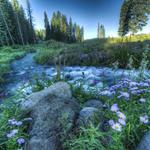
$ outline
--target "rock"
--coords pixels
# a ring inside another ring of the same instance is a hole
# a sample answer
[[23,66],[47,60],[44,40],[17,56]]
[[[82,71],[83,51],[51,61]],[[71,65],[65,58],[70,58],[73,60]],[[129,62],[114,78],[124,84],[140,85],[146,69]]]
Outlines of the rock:
[[63,82],[59,82],[42,91],[35,93],[28,97],[28,100],[24,101],[21,105],[21,108],[24,113],[30,115],[29,117],[33,118],[33,123],[30,128],[32,129],[29,132],[31,138],[30,138],[25,147],[25,150],[56,150],[58,149],[61,150],[61,142],[59,137],[62,132],[67,133],[71,130],[74,125],[74,123],[78,114],[80,110],[80,106],[76,103],[74,98],[72,98],[72,95],[70,87],[67,83]]
[[74,79],[73,78],[70,74],[66,74],[65,77],[65,79],[70,80]]
[[93,107],[101,110],[103,107],[103,103],[99,100],[91,100],[87,101],[84,105],[84,107]]
[[34,137],[31,138],[30,143],[31,144],[27,144],[25,147],[26,150],[59,150],[63,148],[59,146],[59,147],[57,146],[62,144],[58,143],[59,140],[54,136],[46,139],[45,139]]
[[83,108],[80,112],[79,117],[77,121],[77,126],[80,127],[82,126],[87,127],[91,125],[91,124],[94,125],[99,125],[96,123],[100,123],[98,122],[100,121],[102,116],[101,115],[100,111],[96,108],[92,107],[87,107]]
[[150,150],[150,131],[145,134],[137,148],[137,150]]

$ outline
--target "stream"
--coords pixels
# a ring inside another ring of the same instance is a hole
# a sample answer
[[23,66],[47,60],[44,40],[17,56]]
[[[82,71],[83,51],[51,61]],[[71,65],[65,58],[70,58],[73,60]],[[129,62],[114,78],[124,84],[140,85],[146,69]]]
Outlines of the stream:
[[[10,97],[10,96],[15,94],[17,90],[22,88],[26,93],[30,94],[32,93],[32,89],[30,86],[26,86],[34,79],[35,75],[38,75],[38,77],[42,76],[43,72],[47,78],[52,79],[57,75],[56,70],[54,66],[42,65],[36,64],[34,60],[35,53],[29,53],[23,58],[19,60],[13,61],[11,67],[12,67],[12,71],[8,74],[6,76],[8,83],[6,84],[2,93],[0,93],[0,99],[2,99]],[[75,84],[77,87],[82,81],[83,87],[85,90],[89,90],[97,88],[99,89],[103,88],[106,83],[109,86],[113,84],[115,80],[116,81],[122,78],[128,77],[129,78],[136,78],[140,72],[136,71],[132,72],[132,71],[121,69],[114,70],[110,68],[102,67],[89,67],[85,66],[83,67],[75,66],[73,67],[63,67],[61,70],[61,74],[62,78],[64,78],[69,82]],[[150,74],[150,71],[147,71],[146,74]]]

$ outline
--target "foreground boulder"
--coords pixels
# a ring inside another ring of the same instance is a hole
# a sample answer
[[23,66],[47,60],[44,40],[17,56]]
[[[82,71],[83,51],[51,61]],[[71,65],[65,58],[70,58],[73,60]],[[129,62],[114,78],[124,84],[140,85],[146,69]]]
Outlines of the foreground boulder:
[[62,82],[59,82],[55,84],[44,90],[31,95],[26,101],[21,104],[21,108],[22,110],[25,114],[29,114],[33,119],[33,124],[31,125],[31,129],[29,133],[31,137],[30,139],[25,146],[25,150],[62,150],[61,145],[60,136],[62,132],[67,134],[72,128],[73,126],[79,111],[80,111],[80,107],[75,101],[72,97],[70,86],[66,83]]
[[145,134],[137,148],[137,150],[150,150],[150,132],[149,132]]

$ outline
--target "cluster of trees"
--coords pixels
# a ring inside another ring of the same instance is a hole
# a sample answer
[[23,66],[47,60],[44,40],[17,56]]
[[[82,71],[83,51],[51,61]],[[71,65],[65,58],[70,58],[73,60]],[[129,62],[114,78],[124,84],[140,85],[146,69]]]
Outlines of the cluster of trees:
[[134,34],[143,29],[144,26],[146,26],[149,18],[150,10],[150,0],[124,0],[124,2],[121,9],[120,19],[119,30],[118,32],[120,36],[124,36],[129,33],[130,33]]
[[52,18],[50,22],[49,20],[46,12],[44,12],[44,16],[45,30],[45,40],[49,40],[51,39],[59,41],[71,43],[76,42],[80,42],[84,40],[84,29],[85,28],[81,27],[75,23],[74,24],[72,20],[71,17],[69,21],[68,21],[66,16],[58,11],[59,12],[54,12]]
[[36,31],[35,29],[36,37],[37,41],[44,41],[45,39],[45,30],[43,29],[37,29]]
[[98,22],[97,36],[99,39],[104,38],[105,38],[105,29],[104,25],[100,25]]
[[8,0],[0,0],[0,45],[7,45],[20,44],[25,45],[23,44],[34,43],[36,42],[36,37],[33,24],[32,11],[29,1],[30,0],[26,0],[27,4],[27,15],[26,17],[25,12],[22,6],[20,6],[18,0],[12,0],[12,2],[11,2]]

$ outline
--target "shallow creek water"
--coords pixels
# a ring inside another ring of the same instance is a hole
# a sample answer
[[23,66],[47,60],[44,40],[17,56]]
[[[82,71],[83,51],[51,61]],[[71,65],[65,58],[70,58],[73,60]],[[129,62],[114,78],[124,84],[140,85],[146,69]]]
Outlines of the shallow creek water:
[[[82,67],[78,66],[74,66],[72,67],[62,67],[61,70],[61,76],[67,80],[71,83],[76,84],[77,86],[82,82],[83,86],[85,90],[95,89],[99,89],[104,88],[105,85],[111,85],[118,80],[125,77],[132,78],[136,78],[140,72],[136,71],[132,72],[132,71],[121,69],[114,70],[110,68],[100,67],[88,67],[86,66]],[[29,54],[28,54],[23,58],[12,63],[12,70],[8,75],[7,73],[6,78],[8,81],[7,85],[5,86],[3,91],[0,95],[1,95],[0,99],[2,99],[11,95],[14,95],[18,89],[24,87],[33,80],[35,75],[42,76],[43,72],[49,79],[53,79],[56,75],[57,74],[56,70],[54,66],[43,65],[39,65],[35,63],[34,59],[35,53],[31,53]],[[24,89],[28,94],[32,94],[32,90],[29,86],[28,88]],[[150,74],[148,70],[147,74]]]

